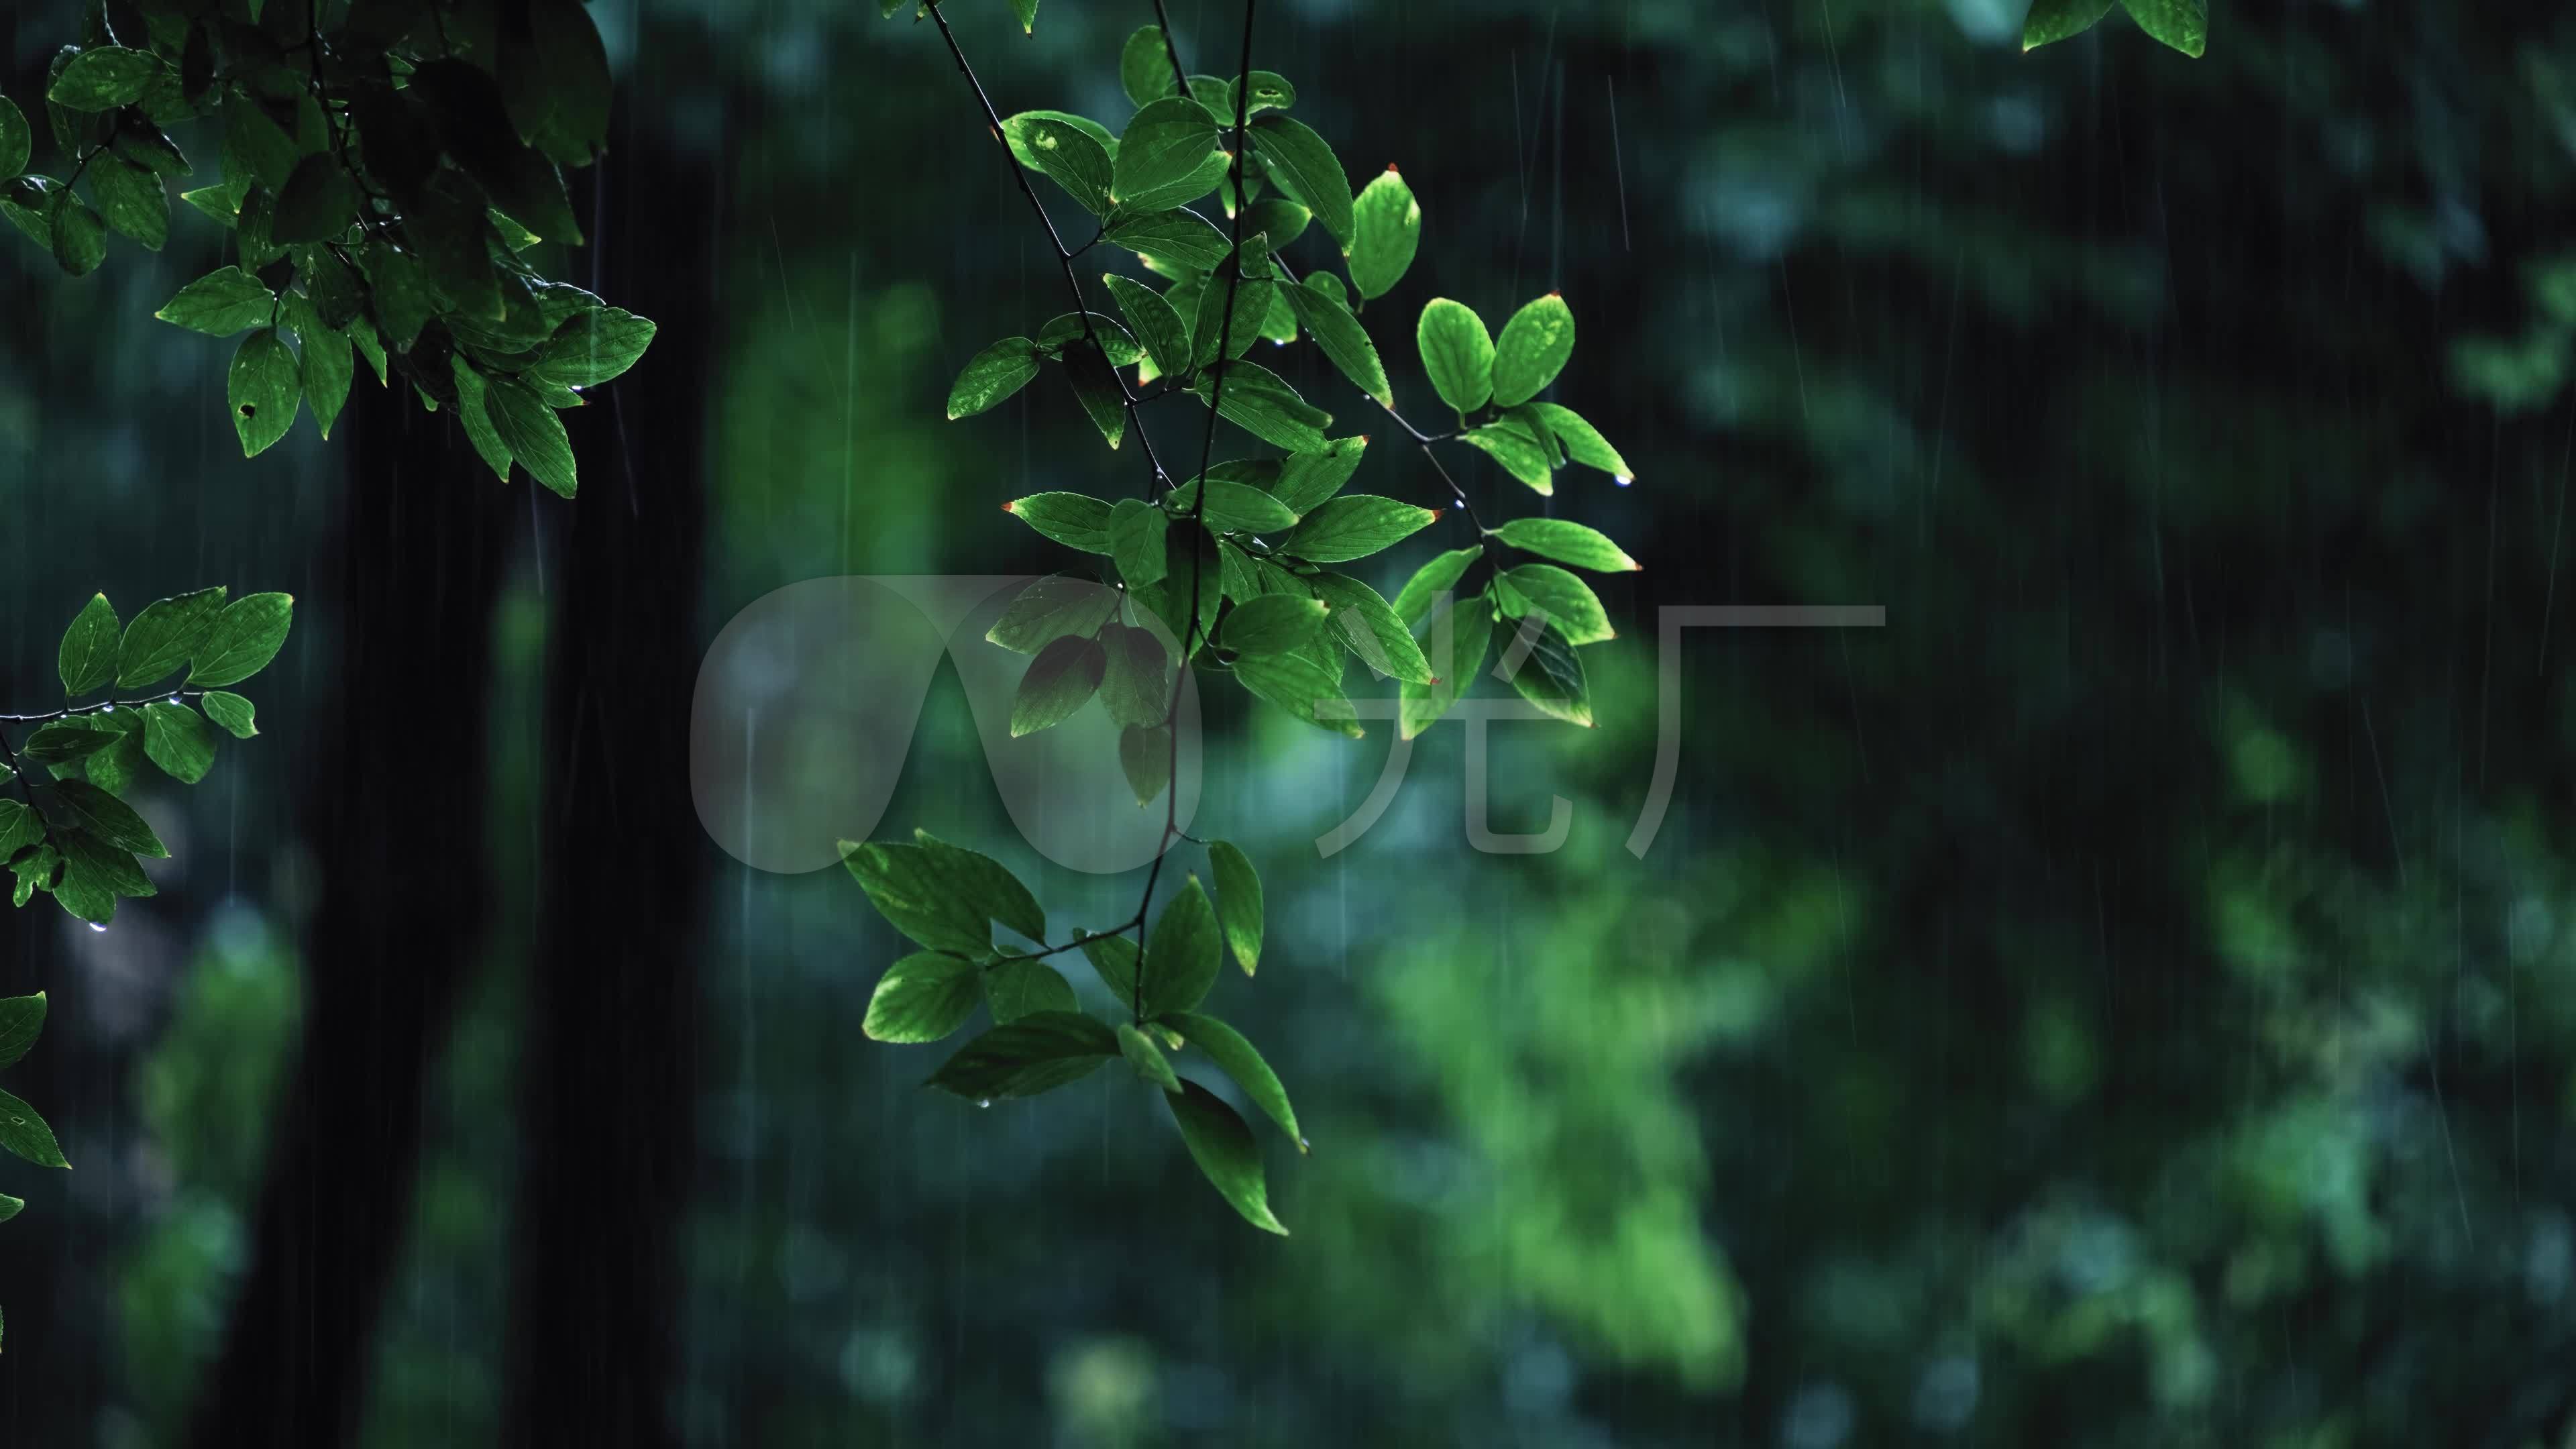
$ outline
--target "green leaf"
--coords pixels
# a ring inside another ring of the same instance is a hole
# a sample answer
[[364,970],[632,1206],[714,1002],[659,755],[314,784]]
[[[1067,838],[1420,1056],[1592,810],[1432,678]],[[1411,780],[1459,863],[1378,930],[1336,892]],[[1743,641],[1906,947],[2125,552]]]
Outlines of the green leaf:
[[1220,936],[1213,910],[1198,877],[1193,873],[1159,916],[1142,957],[1141,1015],[1148,1019],[1197,1007],[1214,984],[1219,966]]
[[60,780],[51,785],[51,795],[60,810],[59,822],[116,850],[153,858],[168,858],[168,850],[141,817],[120,799],[83,780]]
[[1232,250],[1227,236],[1208,220],[1183,207],[1123,217],[1106,230],[1104,240],[1129,250],[1150,261],[1187,271],[1212,272]]
[[1014,114],[1002,122],[1004,139],[1018,163],[1032,170],[1039,169],[1037,157],[1027,144],[1028,129],[1036,122],[1049,121],[1070,126],[1086,135],[1114,156],[1119,143],[1108,129],[1090,118],[1062,111],[1039,109]]
[[1160,1048],[1131,1025],[1122,1023],[1116,1028],[1123,1055],[1140,1077],[1168,1091],[1180,1090],[1180,1082]]
[[1245,218],[1244,232],[1247,237],[1257,234],[1265,237],[1267,250],[1274,255],[1283,251],[1304,232],[1312,217],[1311,211],[1302,204],[1279,197],[1266,197],[1250,203]]
[[112,744],[118,736],[113,732],[93,728],[87,719],[50,723],[39,728],[20,749],[20,753],[27,762],[48,766],[66,764],[83,759]]
[[1339,491],[1352,476],[1363,457],[1368,441],[1364,435],[1334,440],[1322,449],[1296,453],[1283,461],[1273,491],[1283,504],[1301,516],[1315,510]]
[[1021,958],[997,963],[982,974],[982,987],[996,1024],[1006,1023],[1043,1012],[1077,1012],[1079,1003],[1071,985],[1062,975],[1044,963]]
[[139,101],[163,65],[150,51],[113,46],[102,46],[80,51],[53,79],[46,92],[49,100],[74,112],[91,113],[109,111]]
[[1311,333],[1328,358],[1354,385],[1384,406],[1393,406],[1393,392],[1377,351],[1356,317],[1340,302],[1309,284],[1284,289],[1300,324]]
[[[1191,329],[1193,341],[1192,355],[1195,365],[1203,367],[1215,362],[1221,345],[1229,359],[1241,357],[1260,337],[1263,319],[1271,304],[1276,284],[1266,277],[1248,276],[1241,279],[1211,278],[1195,296]],[[1232,304],[1230,320],[1226,309],[1230,299]]]
[[32,135],[28,123],[19,108],[4,96],[0,96],[0,179],[14,178],[25,172],[31,153]]
[[1113,167],[1109,152],[1088,134],[1063,122],[1040,117],[1027,118],[1018,134],[1023,148],[1035,161],[1035,169],[1044,173],[1094,216],[1106,217],[1114,207],[1111,198]]
[[58,673],[68,698],[75,698],[104,688],[114,680],[121,634],[118,617],[105,594],[94,594],[73,621],[62,640],[58,651]]
[[1237,661],[1235,671],[1238,682],[1250,692],[1299,719],[1355,740],[1365,733],[1341,688],[1338,670],[1326,666],[1310,653],[1302,651],[1264,656],[1248,656]]
[[1032,941],[1044,942],[1047,922],[1041,907],[1024,885],[1003,864],[977,851],[941,840],[924,830],[915,829],[915,841],[922,853],[919,859],[932,880],[967,905]]
[[2022,41],[2025,52],[2042,45],[2070,38],[2089,29],[2108,13],[2113,0],[2033,0],[2027,14]]
[[[1512,593],[1498,594],[1498,599],[1510,601],[1505,611],[1515,615],[1536,615],[1546,618],[1573,646],[1602,642],[1616,637],[1603,605],[1592,589],[1574,574],[1550,564],[1526,564],[1513,568],[1502,576],[1512,585]],[[1517,606],[1526,600],[1527,608]]]
[[485,395],[486,412],[495,432],[517,462],[541,483],[564,498],[572,498],[578,490],[577,470],[569,439],[557,414],[529,385],[509,377],[490,378]]
[[1003,504],[1003,508],[1051,540],[1082,551],[1105,555],[1111,551],[1108,532],[1111,515],[1110,505],[1098,499],[1070,492],[1049,492],[1031,495]]
[[193,654],[195,662],[187,681],[192,686],[210,687],[235,684],[256,674],[276,656],[292,628],[293,596],[278,592],[262,592],[235,600],[215,615]]
[[1521,307],[1506,324],[1496,343],[1492,367],[1492,400],[1499,407],[1514,407],[1528,400],[1553,382],[1569,359],[1576,339],[1572,312],[1559,294],[1552,292]]
[[1400,727],[1403,739],[1413,739],[1444,715],[1467,688],[1486,657],[1492,634],[1474,600],[1454,598],[1432,614],[1424,641],[1426,658],[1435,677],[1430,684],[1405,683],[1401,688]]
[[1269,174],[1293,198],[1309,207],[1316,221],[1341,244],[1348,247],[1354,239],[1353,192],[1340,162],[1318,134],[1293,118],[1274,112],[1261,115],[1253,124],[1253,148],[1266,162]]
[[1211,842],[1208,848],[1218,894],[1217,907],[1225,942],[1247,976],[1255,974],[1264,934],[1264,894],[1262,884],[1247,855],[1232,843],[1220,840]]
[[1642,567],[1603,533],[1569,520],[1536,517],[1513,519],[1494,532],[1495,536],[1511,546],[1583,568],[1604,572],[1637,571]]
[[2206,0],[2122,0],[2124,7],[2139,27],[2156,40],[2190,57],[2198,58],[2204,54],[2207,34]]
[[84,276],[97,268],[105,257],[105,228],[98,214],[75,193],[65,190],[54,197],[50,210],[49,244],[59,266],[71,276]]
[[1547,448],[1524,428],[1508,420],[1468,430],[1459,435],[1460,440],[1489,454],[1512,476],[1542,495],[1553,494],[1551,458]]
[[1349,495],[1331,499],[1307,514],[1297,528],[1280,545],[1282,553],[1320,563],[1342,562],[1368,556],[1399,542],[1437,519],[1438,512],[1375,495]]
[[88,782],[113,795],[121,796],[141,777],[147,762],[143,747],[144,726],[140,712],[132,710],[121,710],[90,717],[90,728],[112,737],[107,747],[89,756],[83,767]]
[[1135,943],[1122,935],[1092,935],[1085,932],[1081,938],[1081,951],[1119,1003],[1127,1004],[1133,999],[1138,952]]
[[1122,731],[1119,749],[1122,770],[1141,808],[1157,798],[1171,782],[1171,732],[1166,726],[1131,726]]
[[1017,689],[1010,718],[1010,733],[1015,739],[1050,727],[1071,716],[1095,694],[1102,680],[1106,664],[1104,651],[1096,639],[1060,638],[1046,645],[1030,664]]
[[529,25],[523,36],[503,27],[498,75],[508,114],[517,132],[553,160],[568,167],[589,164],[607,137],[612,97],[611,80],[605,47],[585,8],[575,0],[538,0],[524,9]]
[[1121,600],[1117,591],[1092,580],[1056,573],[1034,581],[1016,597],[986,635],[988,641],[1015,652],[1033,655],[1056,639],[1069,636],[1087,637],[1099,632],[1104,624],[1116,614]]
[[507,484],[514,459],[494,424],[486,401],[487,383],[462,351],[450,355],[450,372],[456,391],[455,416],[478,456],[503,484]]
[[228,186],[218,184],[182,192],[179,199],[220,225],[230,229],[238,226],[239,204]]
[[167,191],[161,179],[151,171],[110,154],[94,154],[87,173],[108,227],[152,251],[160,251],[168,239],[170,213]]
[[300,375],[305,398],[322,437],[326,440],[355,380],[352,344],[348,336],[323,324],[310,301],[301,295],[290,295],[287,312],[301,344]]
[[966,1044],[931,1076],[926,1084],[978,1102],[1034,1096],[1078,1079],[1119,1053],[1117,1038],[1108,1026],[1079,1012],[1045,1011],[994,1027]]
[[125,689],[151,685],[177,671],[208,636],[228,591],[219,586],[156,601],[142,610],[126,628],[120,647],[116,683]]
[[[1195,507],[1199,518],[1213,529],[1230,532],[1267,533],[1294,528],[1299,516],[1271,493],[1250,485],[1211,477],[1203,487],[1197,481],[1174,488],[1166,495],[1166,504],[1175,516],[1189,516]],[[1203,490],[1205,499],[1203,506],[1199,500]]]
[[963,1025],[979,1002],[979,972],[974,963],[957,956],[926,951],[902,957],[886,970],[875,987],[865,1013],[863,1032],[869,1039],[883,1042],[913,1044],[942,1040]]
[[248,739],[257,735],[253,704],[241,695],[220,691],[211,691],[202,697],[200,704],[209,720],[226,730],[238,739]]
[[1029,338],[1013,336],[991,344],[970,360],[953,385],[947,401],[947,418],[955,420],[984,412],[1016,393],[1037,375],[1039,354],[1035,345]]
[[1012,6],[1015,14],[1023,26],[1024,34],[1033,33],[1034,19],[1039,6],[1039,0],[1012,0]]
[[978,957],[991,949],[990,930],[986,914],[949,890],[945,877],[915,844],[841,842],[840,849],[845,866],[867,894],[873,906],[901,933],[930,949]]
[[1236,1211],[1256,1227],[1287,1237],[1287,1231],[1269,1207],[1260,1156],[1248,1128],[1228,1105],[1197,1083],[1184,1081],[1180,1090],[1163,1094],[1191,1156],[1202,1172]]
[[0,800],[0,865],[12,860],[20,850],[40,844],[44,835],[43,822],[35,813],[17,799]]
[[1123,500],[1113,509],[1108,530],[1110,549],[1122,579],[1131,587],[1151,587],[1167,575],[1168,558],[1165,539],[1168,520],[1162,509],[1133,499]]
[[335,155],[325,151],[303,157],[277,196],[272,217],[272,241],[283,244],[313,243],[332,238],[347,230],[358,207],[358,192]]
[[1352,285],[1364,299],[1373,299],[1393,289],[1414,262],[1419,242],[1422,215],[1417,200],[1395,166],[1390,165],[1360,192],[1354,203],[1354,235],[1345,253]]
[[1259,364],[1237,360],[1225,366],[1223,391],[1216,392],[1211,376],[1204,373],[1189,389],[1204,401],[1214,394],[1219,415],[1263,440],[1292,452],[1319,452],[1329,444],[1322,430],[1331,425],[1331,415],[1308,405],[1285,381]]
[[1527,407],[1555,437],[1567,456],[1574,461],[1610,473],[1623,485],[1633,481],[1633,473],[1622,457],[1592,425],[1570,409],[1548,402],[1533,402]]
[[1170,67],[1161,28],[1149,24],[1132,33],[1122,46],[1119,70],[1122,88],[1132,104],[1142,107],[1175,92],[1178,84]]
[[301,395],[300,363],[272,327],[262,327],[245,338],[235,353],[228,374],[228,401],[245,457],[256,456],[284,437],[294,422]]
[[1105,359],[1103,349],[1080,339],[1065,345],[1062,361],[1078,401],[1113,451],[1122,443],[1127,420],[1124,390],[1114,373],[1115,359]]
[[236,266],[227,266],[188,283],[155,314],[158,319],[214,336],[226,336],[271,323],[277,304],[276,295],[266,286]]
[[1281,594],[1266,594],[1237,605],[1227,616],[1217,642],[1224,648],[1246,657],[1283,654],[1310,645],[1318,638],[1328,607],[1320,600]]
[[156,701],[142,707],[145,720],[145,750],[148,758],[166,773],[185,784],[198,784],[212,764],[215,756],[215,738],[201,716],[184,704]]
[[[1493,645],[1514,689],[1546,714],[1587,728],[1594,723],[1589,701],[1585,671],[1571,641],[1553,625],[1532,617],[1517,619],[1506,617],[1493,621]],[[1516,668],[1511,667],[1515,643],[1525,639],[1529,647]]]
[[1419,683],[1428,683],[1431,671],[1404,618],[1368,584],[1347,575],[1326,571],[1307,576],[1305,581],[1332,610],[1329,621],[1354,653],[1379,674]]
[[5,1067],[19,1060],[39,1037],[47,1012],[47,997],[42,991],[32,995],[0,998],[0,1067]]
[[580,390],[609,381],[634,366],[659,331],[655,322],[615,307],[600,307],[578,313],[565,321],[543,347],[527,375],[537,382]]
[[1435,391],[1461,416],[1481,409],[1492,396],[1495,346],[1481,318],[1464,304],[1437,297],[1424,306],[1417,328],[1417,346]]
[[1166,718],[1171,696],[1171,657],[1161,640],[1149,630],[1110,623],[1098,633],[1106,662],[1100,693],[1102,701],[1113,721],[1130,728],[1159,726]]
[[1139,109],[1122,133],[1114,163],[1114,192],[1118,206],[1129,211],[1164,210],[1203,195],[1215,185],[1206,168],[1213,159],[1221,176],[1226,163],[1218,147],[1218,126],[1207,110],[1194,100],[1174,95],[1153,101]]
[[1189,372],[1193,361],[1189,326],[1161,293],[1127,277],[1104,273],[1104,281],[1137,339],[1141,342],[1158,371],[1167,376],[1180,376]]
[[1169,1018],[1170,1024],[1201,1049],[1242,1088],[1246,1095],[1280,1127],[1303,1153],[1308,1147],[1281,1081],[1255,1047],[1230,1025],[1215,1017],[1193,1013],[1181,1013]]
[[14,1095],[0,1090],[0,1147],[38,1166],[67,1169],[70,1165],[64,1157],[50,1128],[31,1106]]

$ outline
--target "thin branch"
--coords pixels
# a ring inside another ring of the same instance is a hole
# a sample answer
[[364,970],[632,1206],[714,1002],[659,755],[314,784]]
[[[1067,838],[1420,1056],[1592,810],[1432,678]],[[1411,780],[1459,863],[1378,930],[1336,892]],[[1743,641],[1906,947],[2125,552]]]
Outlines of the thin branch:
[[152,704],[201,697],[209,691],[184,689],[140,699],[104,701],[88,705],[68,707],[47,713],[20,715],[0,715],[0,724],[39,724],[108,712],[122,708],[139,708]]
[[1186,72],[1181,62],[1164,0],[1153,0],[1158,23],[1157,27],[1162,39],[1166,56],[1169,61],[1179,95],[1186,96],[1190,94]]

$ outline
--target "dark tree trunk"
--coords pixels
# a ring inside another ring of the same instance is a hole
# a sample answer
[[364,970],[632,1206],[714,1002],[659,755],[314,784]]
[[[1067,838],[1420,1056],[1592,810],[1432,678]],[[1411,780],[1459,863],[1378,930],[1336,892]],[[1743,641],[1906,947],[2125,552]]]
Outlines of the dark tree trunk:
[[667,1419],[677,1362],[678,1228],[692,1168],[696,913],[715,861],[689,794],[688,746],[701,588],[707,379],[715,332],[713,209],[670,202],[719,194],[711,158],[680,154],[654,135],[629,132],[601,168],[592,233],[600,255],[595,287],[614,303],[655,319],[660,332],[645,358],[592,406],[567,415],[584,479],[562,546],[548,691],[542,909],[523,1082],[521,1194],[516,1231],[508,1444],[643,1449],[678,1443]]
[[381,1303],[407,1227],[419,1151],[425,1078],[443,1045],[482,930],[486,730],[493,603],[503,575],[502,523],[516,497],[497,488],[443,416],[424,414],[401,383],[356,388],[343,530],[321,575],[333,607],[316,615],[339,628],[337,684],[304,812],[304,838],[319,864],[320,892],[304,943],[305,1011],[299,1066],[279,1107],[271,1165],[251,1233],[249,1270],[219,1357],[203,1378],[192,1434],[197,1445],[338,1445],[352,1438],[365,1399]]

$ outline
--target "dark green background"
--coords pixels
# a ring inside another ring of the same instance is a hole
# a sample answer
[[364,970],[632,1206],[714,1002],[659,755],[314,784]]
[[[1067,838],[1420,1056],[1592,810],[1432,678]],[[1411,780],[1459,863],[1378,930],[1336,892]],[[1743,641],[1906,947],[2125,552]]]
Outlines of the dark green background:
[[[1412,783],[1360,845],[1320,861],[1310,843],[1367,792],[1383,743],[1349,743],[1229,701],[1197,827],[1252,848],[1269,880],[1273,938],[1217,1004],[1271,1050],[1316,1145],[1269,1155],[1274,1200],[1295,1236],[1249,1230],[1196,1177],[1145,1088],[1113,1070],[1039,1103],[978,1111],[914,1089],[938,1053],[867,1043],[857,1026],[876,972],[900,950],[839,873],[754,875],[699,832],[677,778],[581,731],[665,739],[715,629],[751,599],[834,573],[1011,572],[1065,557],[995,505],[1053,487],[1133,485],[1062,391],[1043,384],[987,418],[941,421],[955,369],[985,343],[1064,311],[1059,279],[935,35],[865,4],[594,5],[621,83],[599,246],[558,265],[666,323],[662,342],[612,394],[664,443],[656,465],[621,475],[606,421],[575,422],[586,487],[574,505],[477,470],[435,423],[353,404],[353,437],[240,460],[221,406],[223,345],[150,320],[215,252],[184,211],[162,257],[118,243],[76,284],[16,237],[0,259],[0,708],[44,707],[55,639],[94,588],[124,604],[217,581],[304,600],[289,650],[261,681],[263,740],[229,751],[204,787],[145,802],[177,858],[105,936],[31,909],[0,924],[7,991],[47,989],[57,1023],[9,1085],[49,1111],[77,1170],[9,1166],[0,1435],[12,1444],[174,1445],[245,1283],[282,1269],[254,1249],[266,1152],[317,983],[410,969],[319,948],[337,881],[403,872],[432,879],[471,948],[451,953],[457,1019],[396,1069],[425,1076],[408,1213],[346,1213],[329,1230],[393,1255],[358,1395],[370,1446],[486,1443],[526,1362],[529,1275],[563,1269],[561,1237],[531,1240],[527,1163],[578,1163],[617,1202],[620,1152],[680,1164],[677,1207],[643,1196],[600,1218],[604,1238],[651,1220],[676,1264],[643,1335],[661,1346],[579,1366],[557,1387],[641,1406],[688,1445],[2556,1445],[2572,1432],[2576,1363],[2576,898],[2566,663],[2576,634],[2557,580],[2576,409],[2576,20],[2543,7],[2219,2],[2199,62],[2118,19],[2024,56],[2016,0],[1269,0],[1254,51],[1357,177],[1400,163],[1425,212],[1421,260],[1365,318],[1419,416],[1410,318],[1434,294],[1498,317],[1561,288],[1581,326],[1560,398],[1603,426],[1640,480],[1569,472],[1551,505],[1611,532],[1647,565],[1604,589],[1623,638],[1590,652],[1602,727],[1497,726],[1498,829],[1537,829],[1552,793],[1575,801],[1574,834],[1554,855],[1484,856],[1460,826],[1463,737],[1444,725],[1417,752]],[[1114,57],[1146,5],[1049,0],[1025,39],[998,0],[949,11],[1002,110],[1060,107],[1122,120]],[[1057,921],[1109,923],[1135,886],[1048,867],[1020,846],[983,779],[963,703],[943,685],[880,835],[915,822],[1032,873]],[[1623,850],[1655,749],[1654,611],[1713,603],[1883,603],[1873,633],[1695,633],[1687,644],[1681,791],[1642,862]],[[565,682],[566,641],[619,628],[585,592],[594,521],[618,512],[704,541],[660,589],[695,632],[651,641],[659,660]],[[659,1023],[674,1109],[597,1110],[576,1129],[529,1116],[521,1068],[590,1031]],[[408,559],[410,608],[491,647],[480,677],[405,676],[407,639],[353,630],[346,581]],[[400,800],[433,792],[480,802],[479,848],[407,860]],[[77,23],[70,5],[21,7],[0,86],[23,100]],[[1173,6],[1193,68],[1234,53],[1237,12]],[[1470,452],[1463,482],[1490,517],[1550,508]],[[380,803],[315,761],[394,740]],[[1358,484],[1429,503],[1438,481],[1392,447]],[[383,490],[430,490],[466,524],[374,518]],[[624,788],[651,807],[568,832],[562,806]],[[1362,403],[1310,354],[1298,382],[1364,431]],[[587,909],[630,869],[694,887]],[[1448,536],[1423,534],[1383,562],[1388,591]],[[622,942],[687,946],[640,985]]]

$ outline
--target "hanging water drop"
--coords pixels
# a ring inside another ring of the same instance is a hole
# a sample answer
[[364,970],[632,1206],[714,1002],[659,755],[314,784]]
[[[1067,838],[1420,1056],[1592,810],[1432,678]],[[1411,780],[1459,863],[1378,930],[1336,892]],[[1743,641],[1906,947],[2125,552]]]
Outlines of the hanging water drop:
[[88,924],[91,930],[95,933],[105,933],[108,928],[105,924],[93,922]]
[[990,1099],[979,1099],[976,1104],[980,1108],[989,1108],[992,1104]]

